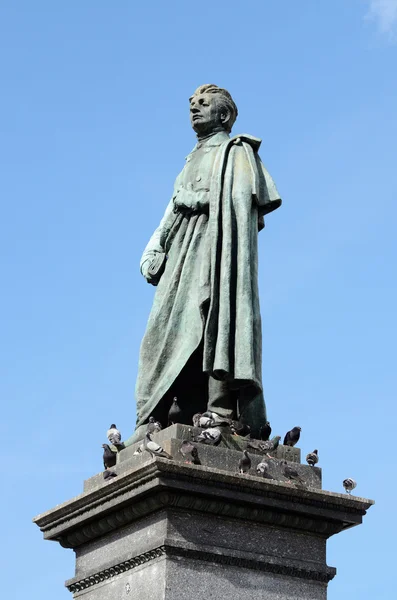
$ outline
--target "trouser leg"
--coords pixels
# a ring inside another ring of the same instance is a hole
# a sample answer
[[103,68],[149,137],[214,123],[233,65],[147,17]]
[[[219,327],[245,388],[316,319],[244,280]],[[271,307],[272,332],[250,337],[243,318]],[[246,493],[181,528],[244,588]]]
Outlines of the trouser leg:
[[209,375],[208,388],[208,406],[207,410],[215,413],[224,418],[232,419],[235,411],[235,394],[232,393],[228,382],[217,380],[210,376]]

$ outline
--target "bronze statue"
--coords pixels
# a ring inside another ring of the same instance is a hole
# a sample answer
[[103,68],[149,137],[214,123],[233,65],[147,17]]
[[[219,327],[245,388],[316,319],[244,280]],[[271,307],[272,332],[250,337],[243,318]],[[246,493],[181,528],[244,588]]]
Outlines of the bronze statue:
[[250,425],[253,437],[257,436],[266,419],[261,373],[262,361],[261,326],[257,274],[257,234],[264,226],[264,216],[280,206],[281,201],[273,181],[261,162],[257,152],[262,141],[249,135],[229,136],[237,115],[237,107],[228,91],[211,84],[199,86],[190,99],[190,120],[198,139],[174,185],[174,192],[163,217],[144,251],[140,266],[142,274],[150,284],[157,286],[152,309],[141,346],[136,392],[138,417],[134,440],[142,439],[150,415],[165,425],[172,399],[176,396],[183,415],[182,421],[191,425],[194,413],[210,410],[223,418],[237,418]]

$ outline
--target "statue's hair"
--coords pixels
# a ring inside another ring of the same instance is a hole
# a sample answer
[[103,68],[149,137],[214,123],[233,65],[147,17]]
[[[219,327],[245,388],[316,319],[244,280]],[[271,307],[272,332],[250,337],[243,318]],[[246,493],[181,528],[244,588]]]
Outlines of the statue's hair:
[[220,107],[228,111],[230,115],[230,119],[225,125],[225,129],[230,132],[236,120],[238,114],[238,110],[236,105],[230,93],[225,89],[219,87],[214,84],[205,84],[198,87],[193,94],[189,101],[191,101],[194,96],[205,93],[217,94],[219,97],[219,103]]

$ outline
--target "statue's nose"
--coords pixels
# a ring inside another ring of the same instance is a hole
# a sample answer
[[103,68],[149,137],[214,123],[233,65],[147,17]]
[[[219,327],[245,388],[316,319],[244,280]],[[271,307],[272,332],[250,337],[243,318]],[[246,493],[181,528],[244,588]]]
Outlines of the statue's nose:
[[190,111],[192,114],[196,114],[200,112],[199,110],[200,109],[194,106],[193,105],[190,109]]

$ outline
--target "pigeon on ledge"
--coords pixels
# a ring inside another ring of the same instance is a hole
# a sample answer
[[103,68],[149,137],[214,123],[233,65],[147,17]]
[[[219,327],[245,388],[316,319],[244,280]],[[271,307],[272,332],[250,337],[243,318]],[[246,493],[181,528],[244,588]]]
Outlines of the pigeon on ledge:
[[355,480],[351,478],[348,478],[343,481],[343,486],[346,492],[349,494],[356,488],[357,484]]
[[318,463],[319,459],[318,454],[318,450],[316,449],[312,452],[307,454],[306,458],[306,462],[311,466],[313,467],[314,466]]
[[261,476],[266,479],[273,480],[275,479],[268,472],[268,470],[269,466],[267,462],[263,461],[257,465],[256,471],[259,477],[260,476]]
[[111,468],[111,467],[115,466],[117,459],[117,453],[112,451],[109,446],[108,444],[103,444],[102,446],[104,450],[103,455],[103,462],[105,469]]
[[162,447],[151,439],[151,434],[147,431],[144,442],[144,446],[145,450],[151,454],[151,456],[161,457],[169,459],[172,459],[172,456],[165,451]]
[[284,440],[284,445],[291,446],[291,447],[295,446],[297,442],[298,442],[300,437],[301,427],[294,427],[294,428],[286,433]]
[[147,432],[149,432],[151,434],[156,433],[162,430],[162,426],[160,422],[155,420],[153,416],[151,416],[148,421]]
[[266,422],[260,429],[260,436],[259,436],[261,440],[265,441],[269,440],[272,430],[269,422],[267,420]]
[[239,467],[239,473],[243,474],[248,473],[251,467],[251,459],[249,455],[248,454],[247,450],[243,450],[243,455],[239,462],[238,469]]
[[221,437],[221,431],[217,428],[210,428],[206,429],[202,432],[200,434],[197,438],[197,442],[209,445],[215,445],[220,441]]
[[306,488],[306,484],[299,474],[296,469],[295,469],[285,461],[283,463],[284,467],[283,468],[283,475],[291,482],[297,483]]
[[117,428],[115,424],[112,424],[107,432],[107,438],[110,443],[111,444],[115,446],[119,446],[121,442],[121,434],[119,430]]
[[183,457],[189,459],[185,462],[192,464],[200,465],[201,464],[200,460],[198,456],[198,451],[196,447],[188,440],[183,440],[179,450]]
[[172,425],[177,423],[181,423],[182,410],[178,404],[178,400],[176,396],[175,398],[174,396],[173,401],[168,414],[168,425]]

